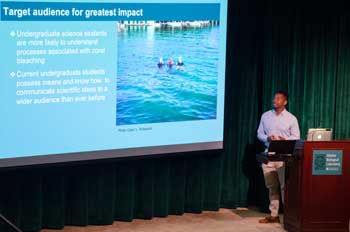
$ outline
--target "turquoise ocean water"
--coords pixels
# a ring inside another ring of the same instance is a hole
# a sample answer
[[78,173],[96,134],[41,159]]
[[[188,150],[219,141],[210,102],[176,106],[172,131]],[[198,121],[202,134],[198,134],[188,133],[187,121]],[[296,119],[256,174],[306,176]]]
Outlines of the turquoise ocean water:
[[[116,119],[117,125],[123,125],[168,122],[212,119],[216,118],[219,45],[219,26],[209,26],[200,28],[187,28],[169,29],[150,27],[130,27],[118,33],[117,105],[117,115]],[[161,69],[156,66],[161,56],[166,63],[170,57],[176,62],[181,55],[184,65],[181,71],[174,66],[170,69],[166,66]]]

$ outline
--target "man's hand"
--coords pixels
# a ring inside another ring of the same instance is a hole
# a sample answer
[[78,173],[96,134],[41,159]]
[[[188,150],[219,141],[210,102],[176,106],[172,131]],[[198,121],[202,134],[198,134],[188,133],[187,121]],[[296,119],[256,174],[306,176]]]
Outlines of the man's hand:
[[266,139],[270,142],[274,140],[285,140],[287,139],[281,136],[277,136],[273,135],[271,136],[270,136]]
[[272,136],[267,137],[268,142],[270,142],[274,140],[278,140],[278,136],[276,136],[272,135]]

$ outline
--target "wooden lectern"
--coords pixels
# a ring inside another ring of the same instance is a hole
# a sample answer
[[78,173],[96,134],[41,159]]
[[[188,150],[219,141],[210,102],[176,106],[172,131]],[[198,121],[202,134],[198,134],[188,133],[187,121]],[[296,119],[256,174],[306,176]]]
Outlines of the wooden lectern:
[[303,146],[295,151],[294,157],[286,162],[286,178],[284,210],[284,227],[289,232],[349,232],[350,208],[350,140],[338,141],[305,141]]

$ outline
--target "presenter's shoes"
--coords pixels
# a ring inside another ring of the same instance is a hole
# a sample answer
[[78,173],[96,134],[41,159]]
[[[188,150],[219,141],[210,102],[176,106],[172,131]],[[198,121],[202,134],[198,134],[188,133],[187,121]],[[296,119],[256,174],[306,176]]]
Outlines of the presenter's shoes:
[[259,223],[265,223],[263,224],[270,223],[280,223],[280,221],[279,216],[274,217],[272,216],[268,216],[264,218],[260,220],[259,219]]

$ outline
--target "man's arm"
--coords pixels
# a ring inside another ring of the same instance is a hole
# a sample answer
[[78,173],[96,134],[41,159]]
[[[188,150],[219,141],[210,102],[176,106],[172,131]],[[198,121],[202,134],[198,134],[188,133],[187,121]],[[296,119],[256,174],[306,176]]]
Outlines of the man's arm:
[[257,132],[257,136],[260,141],[266,143],[268,141],[268,137],[265,133],[263,123],[263,117],[262,115],[260,122]]
[[288,139],[291,140],[299,140],[300,138],[300,131],[297,119],[295,118],[293,121],[291,128],[291,134]]

